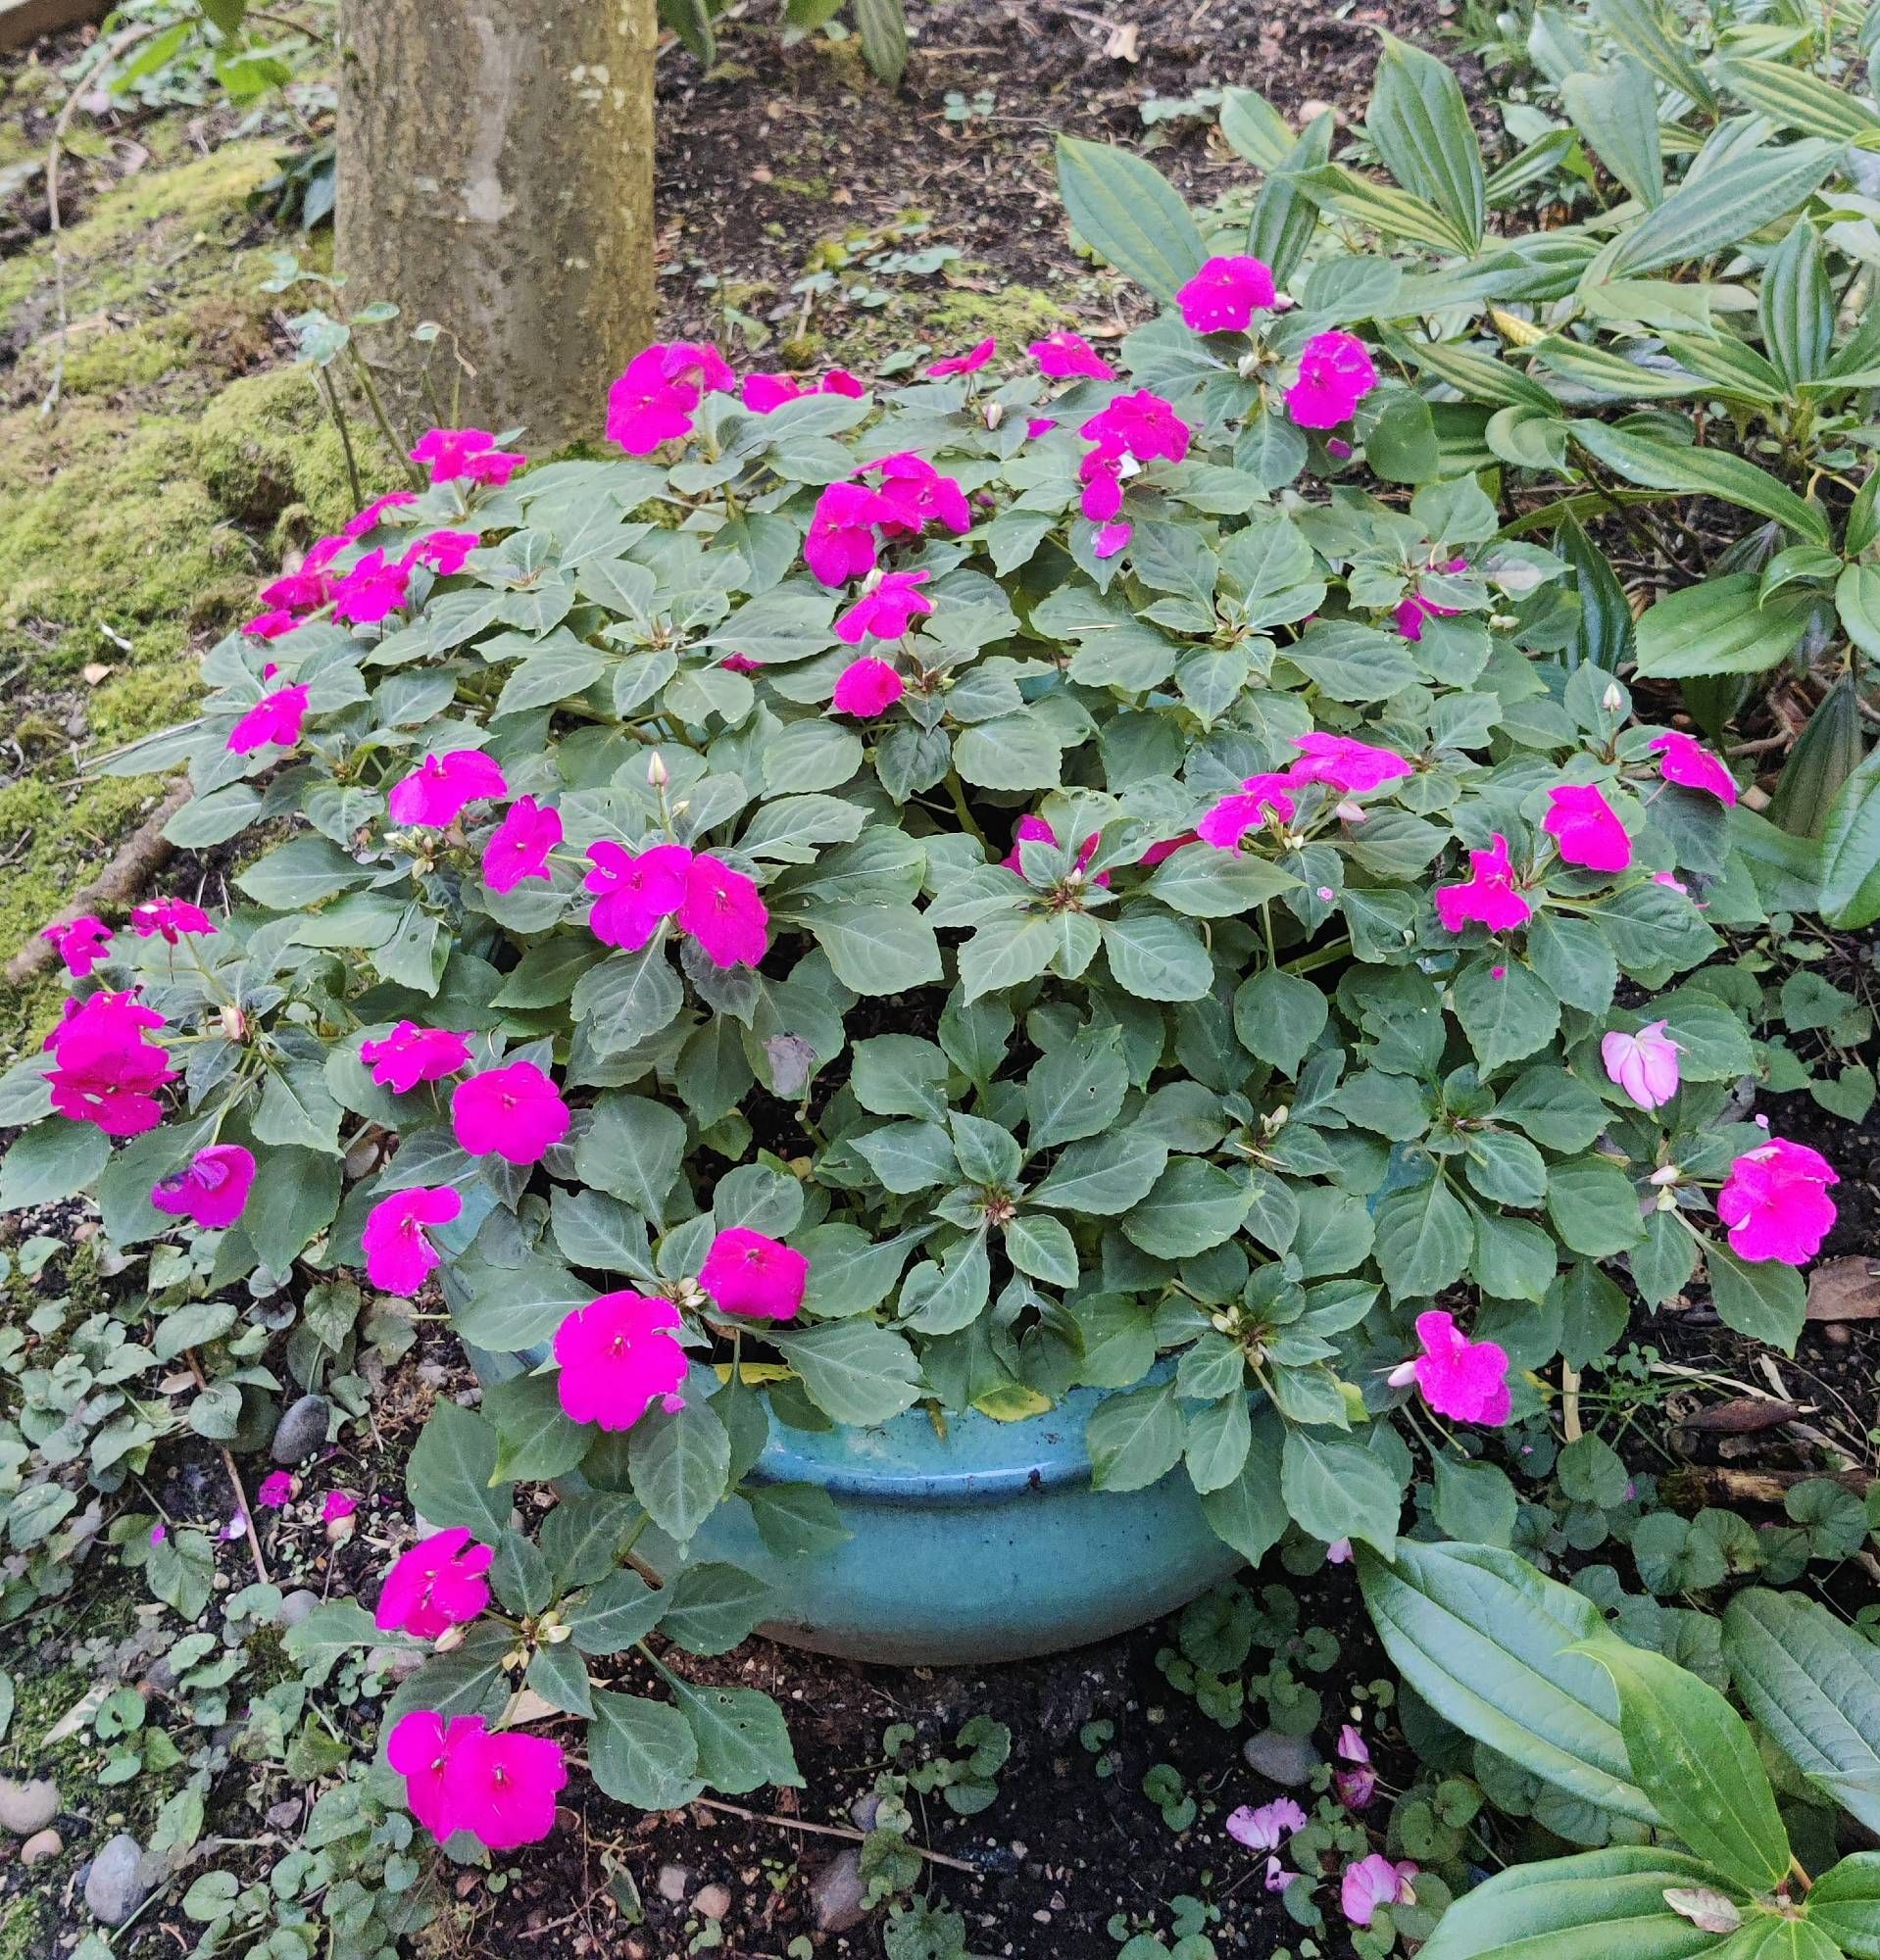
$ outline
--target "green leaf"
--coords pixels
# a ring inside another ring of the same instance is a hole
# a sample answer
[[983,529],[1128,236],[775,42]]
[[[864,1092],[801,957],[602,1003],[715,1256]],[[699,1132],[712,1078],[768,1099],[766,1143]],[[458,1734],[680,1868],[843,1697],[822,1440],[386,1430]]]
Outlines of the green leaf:
[[564,1608],[564,1616],[571,1628],[573,1643],[584,1653],[604,1657],[623,1651],[642,1639],[659,1623],[667,1602],[666,1594],[649,1587],[636,1571],[621,1570],[611,1573],[583,1593],[576,1594]]
[[1735,1331],[1793,1354],[1806,1320],[1806,1285],[1794,1267],[1775,1261],[1748,1261],[1716,1240],[1707,1244],[1706,1254],[1713,1304],[1720,1318]]
[[1188,845],[1167,858],[1153,873],[1146,890],[1172,909],[1192,916],[1212,918],[1244,915],[1266,902],[1298,888],[1297,878],[1261,858],[1200,843]]
[[689,1402],[675,1410],[650,1409],[631,1430],[629,1470],[632,1492],[662,1532],[683,1546],[725,1495],[730,1467],[730,1442],[723,1425],[708,1402]]
[[1281,1448],[1279,1425],[1269,1410],[1254,1424],[1250,1450],[1238,1474],[1226,1486],[1203,1494],[1203,1510],[1214,1534],[1252,1563],[1257,1565],[1283,1536],[1290,1517],[1281,1491]]
[[1194,1410],[1187,1418],[1184,1458],[1191,1483],[1204,1495],[1230,1486],[1239,1475],[1251,1448],[1252,1433],[1247,1396],[1236,1393]]
[[1327,1025],[1329,1009],[1324,992],[1308,980],[1268,966],[1245,981],[1235,994],[1233,1012],[1235,1031],[1246,1050],[1289,1077],[1296,1076],[1307,1053]]
[[1842,1951],[1857,1960],[1880,1960],[1880,1852],[1853,1853],[1829,1869],[1817,1881],[1807,1899],[1808,1923],[1837,1943]]
[[805,1483],[759,1486],[748,1494],[755,1524],[767,1549],[777,1557],[823,1556],[835,1551],[854,1535],[843,1525],[837,1503],[820,1486]]
[[56,1116],[26,1131],[8,1148],[0,1161],[0,1211],[20,1210],[64,1200],[86,1188],[104,1169],[111,1157],[110,1138],[98,1126]]
[[1177,289],[1200,269],[1208,255],[1206,244],[1184,202],[1152,166],[1116,147],[1060,135],[1057,146],[1057,171],[1060,193],[1073,228],[1092,249],[1161,301],[1171,302]]
[[1560,100],[1568,115],[1613,176],[1648,210],[1660,202],[1663,195],[1663,168],[1657,101],[1649,72],[1635,60],[1623,56],[1611,67],[1569,74],[1560,82]]
[[1126,1129],[1070,1145],[1062,1153],[1048,1176],[1028,1194],[1030,1202],[1101,1216],[1120,1216],[1145,1198],[1161,1176],[1169,1156],[1165,1144]]
[[608,1092],[595,1104],[592,1122],[575,1146],[575,1169],[581,1180],[633,1205],[657,1227],[665,1223],[665,1208],[677,1181],[686,1141],[686,1121],[674,1111],[644,1097]]
[[1448,1722],[1576,1799],[1652,1825],[1660,1816],[1633,1777],[1618,1725],[1619,1695],[1606,1672],[1569,1648],[1604,1634],[1605,1620],[1592,1600],[1541,1575],[1514,1553],[1477,1545],[1404,1544],[1393,1564],[1360,1553],[1358,1576],[1377,1636],[1406,1681]]
[[1387,1194],[1375,1210],[1376,1258],[1394,1298],[1431,1298],[1459,1279],[1466,1267],[1474,1239],[1466,1209],[1440,1175],[1425,1183]]
[[1701,1861],[1675,1851],[1638,1846],[1612,1846],[1572,1856],[1516,1864],[1495,1875],[1451,1904],[1420,1952],[1420,1960],[1692,1960],[1720,1952],[1718,1937],[1667,1906],[1665,1892],[1716,1889],[1718,1876]]
[[1383,46],[1364,125],[1386,166],[1398,182],[1444,213],[1472,251],[1479,249],[1486,222],[1486,198],[1482,161],[1461,89],[1450,66],[1383,31]]
[[855,0],[855,18],[864,59],[872,74],[891,89],[898,88],[908,58],[908,37],[903,0]]
[[1785,589],[1759,604],[1757,575],[1731,572],[1667,595],[1648,610],[1636,627],[1638,674],[1655,679],[1763,671],[1789,656],[1807,628],[1814,603],[1806,592]]
[[374,868],[361,864],[337,845],[318,835],[296,837],[266,855],[235,880],[240,890],[265,907],[281,912],[300,912],[336,894],[371,882]]
[[1303,1428],[1288,1427],[1282,1453],[1281,1491],[1287,1512],[1305,1531],[1329,1544],[1344,1540],[1361,1541],[1375,1547],[1388,1558],[1399,1548],[1397,1530],[1403,1495],[1384,1460],[1360,1444]]
[[1632,1646],[1604,1631],[1575,1644],[1571,1651],[1594,1661],[1610,1675],[1619,1696],[1619,1724],[1632,1774],[1665,1824],[1702,1859],[1752,1893],[1768,1892],[1787,1875],[1793,1854],[1750,1728],[1715,1689],[1664,1656]]
[[1092,1464],[1094,1487],[1122,1493],[1142,1489],[1159,1481],[1182,1458],[1184,1429],[1172,1383],[1163,1383],[1106,1396],[1086,1422],[1085,1441]]
[[1880,116],[1848,87],[1829,82],[1798,67],[1775,61],[1732,57],[1722,62],[1723,72],[1733,91],[1780,128],[1793,129],[1839,144],[1880,132]]
[[1128,1068],[1122,1053],[1120,1028],[1092,1025],[1046,1051],[1026,1079],[1027,1144],[1032,1152],[1086,1138],[1107,1130],[1119,1112],[1128,1089]]
[[589,1766],[597,1784],[610,1796],[636,1809],[649,1812],[680,1809],[706,1787],[698,1772],[698,1751],[691,1725],[677,1708],[643,1697],[596,1690],[593,1694],[594,1714],[588,1730]]
[[1173,1260],[1192,1257],[1229,1240],[1248,1216],[1254,1195],[1247,1183],[1222,1166],[1199,1157],[1179,1156],[1170,1160],[1151,1190],[1122,1219],[1123,1234],[1152,1256]]
[[[1805,539],[1827,547],[1833,540],[1825,515],[1768,473],[1737,455],[1712,449],[1672,445],[1609,424],[1581,419],[1570,424],[1574,441],[1627,481],[1653,489],[1713,496],[1783,524]],[[1646,222],[1660,219],[1673,208],[1674,197]]]
[[[1755,1719],[1796,1766],[1869,1830],[1880,1828],[1880,1649],[1816,1601],[1798,1593],[1753,1589],[1732,1598],[1723,1620],[1723,1651],[1734,1687]],[[1880,1935],[1880,1909],[1872,1922]]]
[[1559,1004],[1557,995],[1528,964],[1482,956],[1465,967],[1454,982],[1453,997],[1457,1015],[1485,1072],[1532,1054],[1552,1043],[1559,1024]]
[[765,1582],[729,1563],[710,1561],[682,1567],[666,1590],[660,1631],[687,1651],[707,1657],[727,1652],[748,1638],[775,1597]]
[[1602,1258],[1628,1250],[1643,1238],[1644,1228],[1631,1178],[1603,1158],[1587,1156],[1556,1164],[1549,1171],[1547,1209],[1561,1240],[1573,1250]]
[[904,1338],[869,1321],[848,1320],[770,1334],[771,1343],[800,1377],[811,1399],[835,1421],[866,1427],[882,1423],[913,1404],[922,1386],[916,1359]]
[[1634,226],[1621,233],[1606,265],[1609,275],[1635,274],[1702,260],[1731,247],[1802,205],[1834,170],[1842,149],[1837,142],[1806,140],[1770,149],[1741,152],[1687,179]]
[[492,1545],[507,1527],[511,1502],[507,1484],[492,1488],[498,1456],[497,1430],[481,1416],[446,1400],[437,1401],[425,1423],[407,1465],[406,1490],[413,1507],[436,1528],[461,1526]]
[[1871,925],[1880,915],[1880,747],[1876,747],[1841,787],[1830,809],[1822,840],[1819,908],[1831,926],[1850,930]]
[[1213,972],[1206,945],[1193,931],[1166,913],[1144,909],[1106,922],[1102,941],[1112,973],[1124,993],[1146,1001],[1176,1002],[1198,1000],[1208,995]]
[[[452,1275],[460,1284],[469,1276],[470,1297],[454,1304],[451,1319],[458,1334],[474,1346],[495,1353],[516,1353],[550,1339],[569,1313],[586,1305],[596,1297],[594,1291],[554,1259],[535,1256],[515,1267],[488,1266],[474,1260],[462,1262]],[[593,1194],[579,1195],[592,1200]]]
[[696,1687],[662,1669],[697,1745],[697,1770],[709,1786],[725,1794],[743,1794],[767,1785],[802,1787],[786,1725],[776,1704],[768,1695],[753,1690]]
[[638,952],[617,950],[582,971],[571,989],[570,1013],[583,1025],[598,1054],[611,1054],[632,1047],[669,1026],[684,1004],[684,990],[672,966],[663,938],[658,937]]
[[811,918],[811,927],[838,980],[860,994],[873,996],[899,993],[939,981],[942,977],[941,956],[934,930],[913,906],[850,905],[818,909]]
[[593,1440],[590,1430],[571,1421],[561,1409],[558,1383],[555,1377],[519,1375],[492,1386],[485,1393],[481,1413],[496,1429],[499,1450],[490,1475],[502,1485],[519,1481],[542,1482],[564,1475],[581,1461]]
[[1505,1547],[1510,1543],[1520,1509],[1514,1489],[1505,1472],[1493,1463],[1463,1461],[1444,1454],[1436,1458],[1433,1513],[1442,1531],[1457,1541]]

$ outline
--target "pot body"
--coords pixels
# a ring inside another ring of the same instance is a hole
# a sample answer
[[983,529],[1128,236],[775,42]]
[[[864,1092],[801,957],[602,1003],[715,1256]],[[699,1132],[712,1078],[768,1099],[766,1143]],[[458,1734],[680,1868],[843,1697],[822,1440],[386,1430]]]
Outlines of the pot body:
[[[903,1665],[961,1665],[1027,1659],[1114,1636],[1181,1606],[1240,1569],[1241,1557],[1212,1534],[1188,1478],[1179,1467],[1146,1490],[1120,1493],[1094,1490],[1083,1426],[1106,1392],[1081,1388],[1044,1414],[1005,1423],[973,1410],[947,1419],[945,1434],[918,1408],[874,1428],[805,1432],[773,1420],[770,1439],[747,1483],[815,1484],[832,1496],[852,1537],[831,1552],[779,1559],[765,1546],[745,1504],[723,1505],[681,1551],[655,1530],[644,1534],[634,1555],[664,1580],[692,1560],[726,1560],[764,1578],[774,1589],[777,1609],[761,1631],[786,1643],[859,1660]],[[470,1358],[486,1382],[524,1366],[523,1358],[472,1351]]]

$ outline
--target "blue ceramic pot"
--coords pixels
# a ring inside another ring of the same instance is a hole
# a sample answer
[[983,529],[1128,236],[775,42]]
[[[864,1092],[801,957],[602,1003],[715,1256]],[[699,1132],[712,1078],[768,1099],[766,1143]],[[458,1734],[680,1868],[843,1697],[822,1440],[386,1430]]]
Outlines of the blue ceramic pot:
[[[860,1660],[905,1665],[960,1665],[1031,1658],[1113,1636],[1179,1607],[1238,1570],[1243,1560],[1210,1529],[1189,1480],[1179,1467],[1150,1488],[1124,1494],[1093,1490],[1083,1425],[1106,1392],[1080,1388],[1046,1414],[1004,1423],[974,1411],[949,1418],[945,1437],[918,1408],[875,1428],[804,1432],[776,1423],[749,1483],[812,1483],[831,1494],[852,1537],[832,1553],[778,1559],[764,1546],[746,1505],[724,1505],[692,1540],[687,1558],[727,1560],[763,1577],[776,1590],[777,1611],[761,1631],[787,1643]],[[648,1531],[634,1553],[664,1579],[684,1563],[672,1543]],[[522,1356],[493,1356],[470,1349],[472,1364],[487,1383],[527,1365]]]

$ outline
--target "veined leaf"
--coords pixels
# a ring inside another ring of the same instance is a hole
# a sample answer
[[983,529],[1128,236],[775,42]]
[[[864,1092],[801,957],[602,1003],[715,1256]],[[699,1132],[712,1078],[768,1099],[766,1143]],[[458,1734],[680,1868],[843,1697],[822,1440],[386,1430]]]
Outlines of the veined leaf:
[[1200,231],[1181,197],[1150,164],[1115,147],[1061,135],[1056,152],[1060,192],[1075,231],[1102,257],[1165,303],[1205,261],[1208,252]]
[[1571,425],[1574,441],[1626,480],[1649,488],[1718,497],[1787,526],[1804,538],[1827,547],[1833,541],[1825,515],[1769,474],[1737,455],[1705,448],[1682,448],[1603,423],[1580,419]]

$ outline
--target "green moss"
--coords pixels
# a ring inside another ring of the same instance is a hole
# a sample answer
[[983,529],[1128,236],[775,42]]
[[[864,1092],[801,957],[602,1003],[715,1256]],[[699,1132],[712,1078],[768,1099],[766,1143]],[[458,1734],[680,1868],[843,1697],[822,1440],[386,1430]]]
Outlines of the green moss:
[[949,283],[937,289],[924,283],[894,294],[887,306],[862,313],[816,316],[816,325],[824,337],[816,357],[854,366],[869,366],[893,352],[924,344],[943,354],[963,351],[990,335],[1009,353],[1069,321],[1071,317],[1053,296],[1037,288],[1002,283],[993,270],[969,261],[949,266]]

